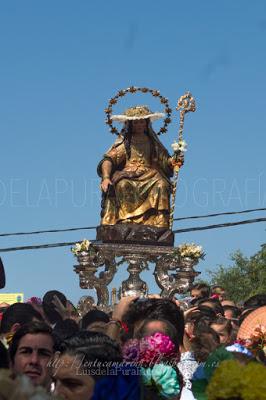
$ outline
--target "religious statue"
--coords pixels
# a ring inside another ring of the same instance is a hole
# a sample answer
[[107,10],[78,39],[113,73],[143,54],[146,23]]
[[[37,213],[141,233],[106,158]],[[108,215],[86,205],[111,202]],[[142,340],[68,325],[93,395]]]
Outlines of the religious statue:
[[[195,251],[201,256],[198,247],[185,245],[181,249],[173,247],[175,230],[172,229],[174,220],[175,200],[179,171],[183,163],[183,156],[186,146],[183,135],[185,113],[195,110],[195,101],[191,93],[187,92],[178,99],[176,110],[181,112],[177,139],[172,144],[173,153],[171,156],[158,137],[167,131],[167,126],[171,121],[171,109],[166,98],[162,96],[158,90],[133,86],[118,91],[109,101],[108,106],[105,110],[106,122],[111,132],[118,135],[116,141],[104,155],[98,166],[98,173],[101,178],[102,202],[101,223],[96,229],[96,241],[91,242],[87,240],[77,244],[72,250],[78,261],[75,270],[79,275],[81,288],[96,288],[99,305],[107,310],[110,309],[108,287],[120,265],[127,264],[128,278],[123,281],[119,291],[121,296],[147,296],[149,286],[140,277],[140,273],[151,264],[155,264],[154,275],[162,296],[171,296],[176,293],[182,293],[190,288],[194,278],[198,273],[193,270]],[[150,94],[157,99],[164,108],[164,112],[152,112],[148,106],[140,105],[128,108],[122,115],[114,115],[112,107],[117,103],[120,97],[138,92]],[[163,125],[155,133],[152,122],[163,117]],[[114,121],[123,123],[122,129],[118,130],[113,124]],[[97,270],[105,265],[104,271]]]
[[173,173],[172,159],[167,150],[158,139],[152,127],[152,121],[165,117],[163,113],[152,113],[147,106],[137,106],[127,109],[123,115],[112,115],[112,121],[124,122],[124,127],[114,144],[105,154],[98,167],[98,174],[102,177],[101,187],[103,192],[102,225],[112,225],[120,223],[129,223],[149,225],[169,228],[171,184],[170,179]]

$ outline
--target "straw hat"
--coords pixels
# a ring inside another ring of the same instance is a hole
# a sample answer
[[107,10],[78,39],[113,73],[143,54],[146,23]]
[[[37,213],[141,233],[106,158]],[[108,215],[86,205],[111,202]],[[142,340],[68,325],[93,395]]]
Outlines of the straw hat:
[[135,106],[127,109],[123,114],[119,115],[112,115],[110,118],[111,120],[120,122],[133,121],[131,120],[149,119],[152,121],[154,121],[165,117],[165,113],[153,112],[146,106]]
[[256,309],[249,314],[244,320],[240,326],[237,336],[238,339],[250,339],[257,325],[265,326],[266,328],[266,306],[263,306]]

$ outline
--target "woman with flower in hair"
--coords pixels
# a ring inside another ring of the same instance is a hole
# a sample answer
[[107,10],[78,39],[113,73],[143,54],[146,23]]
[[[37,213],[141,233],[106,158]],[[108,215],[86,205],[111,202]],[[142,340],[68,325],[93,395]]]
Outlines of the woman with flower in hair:
[[124,122],[124,126],[118,138],[112,147],[105,154],[98,167],[98,174],[102,177],[101,188],[104,194],[101,225],[112,225],[120,223],[129,223],[149,225],[160,227],[169,227],[169,219],[171,184],[170,179],[173,173],[172,160],[167,150],[158,139],[152,127],[151,122],[164,116],[162,113],[153,113],[145,106],[138,106],[127,109],[123,115],[114,115],[110,118],[114,121]]
[[179,399],[180,397],[182,386],[182,379],[177,366],[180,356],[178,347],[176,344],[167,334],[160,332],[155,332],[147,336],[131,339],[123,346],[123,358],[125,362],[135,363],[141,367],[141,376],[144,387],[144,400],[167,399]]

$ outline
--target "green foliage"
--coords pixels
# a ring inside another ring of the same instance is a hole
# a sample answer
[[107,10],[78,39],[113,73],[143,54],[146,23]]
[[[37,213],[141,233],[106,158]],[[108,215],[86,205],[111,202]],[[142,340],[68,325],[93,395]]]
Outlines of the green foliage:
[[251,362],[246,365],[241,364],[235,360],[230,360],[228,361],[223,361],[215,371],[211,380],[207,388],[207,396],[208,400],[228,400],[232,399],[247,400],[266,400],[266,368],[258,363]]
[[266,244],[263,244],[261,250],[249,258],[244,256],[241,251],[238,251],[233,254],[231,258],[234,263],[232,266],[227,267],[220,265],[216,271],[208,271],[211,279],[211,284],[220,285],[225,288],[228,298],[236,302],[243,301],[256,294],[262,293],[266,293]]

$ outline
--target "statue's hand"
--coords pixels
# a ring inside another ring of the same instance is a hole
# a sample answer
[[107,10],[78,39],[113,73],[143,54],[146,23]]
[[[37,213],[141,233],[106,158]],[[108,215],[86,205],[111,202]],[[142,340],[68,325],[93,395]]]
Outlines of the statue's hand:
[[110,179],[108,178],[106,178],[102,180],[101,185],[101,189],[104,190],[102,191],[106,193],[108,190],[109,185],[112,185],[112,183]]

